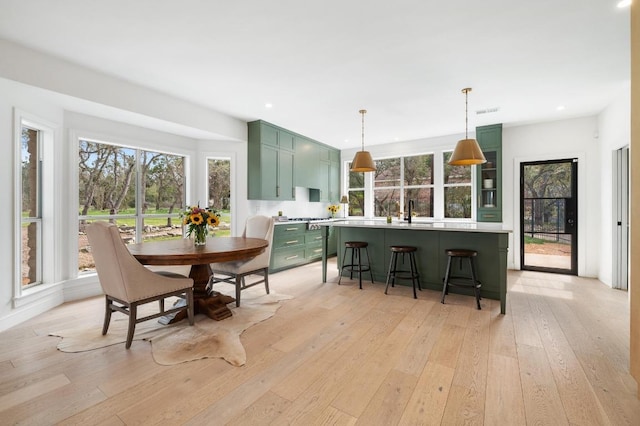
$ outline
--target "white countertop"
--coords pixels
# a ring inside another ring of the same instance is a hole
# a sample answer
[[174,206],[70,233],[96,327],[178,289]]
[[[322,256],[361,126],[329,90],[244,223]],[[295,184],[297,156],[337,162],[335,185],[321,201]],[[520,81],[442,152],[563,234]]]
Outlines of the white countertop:
[[326,226],[330,225],[338,227],[358,227],[384,229],[399,229],[397,230],[407,229],[419,231],[438,230],[469,232],[506,233],[511,233],[512,229],[506,227],[501,223],[475,222],[449,222],[427,221],[414,221],[410,224],[407,222],[394,220],[392,223],[387,223],[386,219],[366,220],[362,219],[356,220],[352,219],[344,220],[337,219],[320,223],[320,225]]

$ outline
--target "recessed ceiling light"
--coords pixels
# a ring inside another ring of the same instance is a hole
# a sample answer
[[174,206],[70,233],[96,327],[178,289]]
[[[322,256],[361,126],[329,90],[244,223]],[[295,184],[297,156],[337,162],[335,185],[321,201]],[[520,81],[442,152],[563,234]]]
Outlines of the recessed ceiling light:
[[617,5],[618,8],[622,8],[630,6],[632,2],[632,0],[622,0],[618,2]]
[[272,108],[273,106],[274,105],[270,103],[266,103],[265,106],[265,108]]
[[565,110],[565,106],[564,105],[560,105],[556,107],[557,112],[558,111],[561,111]]

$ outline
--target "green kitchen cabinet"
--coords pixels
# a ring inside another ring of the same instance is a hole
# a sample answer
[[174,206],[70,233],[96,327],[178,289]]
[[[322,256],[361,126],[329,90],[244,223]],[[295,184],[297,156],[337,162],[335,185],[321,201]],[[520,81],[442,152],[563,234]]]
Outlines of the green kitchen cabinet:
[[[323,252],[323,237],[320,229],[309,230],[306,222],[275,224],[272,245],[272,250],[269,271],[276,272],[298,266],[308,263],[321,260]],[[334,235],[333,250],[329,250],[329,255],[335,254],[335,237]]]
[[319,148],[317,143],[305,137],[297,137],[295,141],[295,157],[294,180],[294,186],[309,188],[315,188],[319,169],[318,157],[319,155]]
[[287,201],[295,199],[294,181],[294,158],[295,136],[291,133],[259,120],[248,123],[248,199]]
[[502,124],[476,127],[476,138],[488,162],[476,166],[477,176],[477,191],[478,197],[477,222],[502,222]]
[[294,200],[295,195],[294,186],[309,188],[309,200],[337,203],[340,197],[340,151],[334,148],[261,120],[248,123],[248,189],[249,199],[270,200]]

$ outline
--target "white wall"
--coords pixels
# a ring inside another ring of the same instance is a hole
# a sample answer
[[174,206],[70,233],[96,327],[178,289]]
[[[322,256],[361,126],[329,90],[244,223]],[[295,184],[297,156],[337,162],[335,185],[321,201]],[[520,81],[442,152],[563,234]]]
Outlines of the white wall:
[[578,276],[597,277],[599,269],[598,241],[600,222],[600,196],[601,192],[599,146],[596,116],[513,127],[503,128],[503,221],[513,226],[513,245],[510,241],[510,253],[515,269],[520,269],[519,251],[520,247],[519,189],[520,166],[521,162],[578,158]]
[[[246,199],[246,125],[244,121],[155,92],[0,40],[0,147],[5,154],[0,157],[0,204],[7,207],[0,210],[0,220],[7,225],[0,241],[0,332],[65,301],[101,293],[95,275],[77,278],[77,261],[67,254],[77,252],[77,137],[81,136],[201,158],[210,154],[223,152],[235,159],[237,180],[240,190],[236,198],[237,210],[247,212]],[[33,288],[16,299],[14,289],[20,277],[16,267],[20,259],[14,247],[19,246],[18,214],[14,209],[17,184],[14,178],[18,165],[15,159],[19,149],[14,133],[14,109],[54,126],[53,169],[51,175],[54,190],[52,216],[44,219],[53,230],[45,251],[45,284]],[[188,202],[198,201],[207,183],[194,180],[187,195]],[[187,179],[193,180],[203,166],[196,162],[187,165]],[[238,234],[238,225],[234,223],[234,231]]]
[[613,228],[615,219],[613,215],[612,188],[613,183],[612,168],[612,153],[619,149],[630,145],[630,128],[631,124],[630,101],[630,89],[626,88],[615,101],[610,104],[599,116],[598,122],[599,132],[599,156],[601,161],[600,180],[602,186],[600,210],[601,222],[599,240],[600,254],[599,259],[600,269],[598,277],[605,284],[612,286],[613,278],[612,252],[613,248]]
[[[600,230],[600,172],[599,143],[597,137],[597,117],[590,117],[503,128],[503,224],[513,230],[509,240],[508,268],[519,269],[520,265],[519,252],[519,188],[518,183],[520,162],[568,158],[579,158],[579,164],[579,264],[579,275],[593,277],[598,276],[599,264],[599,256],[597,240]],[[370,146],[366,147],[374,158],[379,158],[427,152],[431,150],[452,149],[463,134]],[[342,150],[342,162],[351,160],[357,149]]]

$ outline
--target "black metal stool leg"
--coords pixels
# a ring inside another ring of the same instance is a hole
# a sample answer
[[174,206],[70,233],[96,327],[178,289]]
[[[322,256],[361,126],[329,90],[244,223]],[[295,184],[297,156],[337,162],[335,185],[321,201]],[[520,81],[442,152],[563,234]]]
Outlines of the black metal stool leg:
[[368,266],[370,274],[370,276],[372,284],[374,283],[373,275],[372,272],[371,263],[368,251],[368,247],[365,247],[365,251],[367,256]]
[[362,258],[360,248],[356,248],[357,252],[356,256],[358,260],[358,271],[359,285],[359,289],[362,289]]
[[392,271],[394,269],[392,269],[395,257],[396,257],[396,253],[394,252],[393,251],[390,260],[389,266],[386,283],[385,292],[383,293],[387,294],[388,288],[390,283]]
[[479,283],[477,280],[475,270],[475,266],[472,258],[468,258],[470,266],[473,285],[474,287],[474,292],[476,299],[477,305],[477,309],[481,311],[480,298],[480,294]]
[[411,261],[413,262],[413,266],[415,271],[417,283],[418,283],[418,287],[419,291],[422,291],[420,281],[417,265],[415,258],[415,256],[412,252],[411,257]]
[[341,281],[342,273],[344,269],[345,265],[346,258],[347,252],[348,247],[345,247],[343,255],[342,264],[341,270],[340,271],[338,285],[340,285]]
[[444,304],[445,296],[447,293],[448,287],[448,283],[450,276],[452,258],[450,257],[449,256],[447,263],[447,265],[445,275],[443,282],[443,290],[441,299],[441,303]]
[[410,267],[412,283],[414,299],[417,299],[416,287],[417,271],[414,264],[414,258],[413,253],[410,253],[409,258]]

